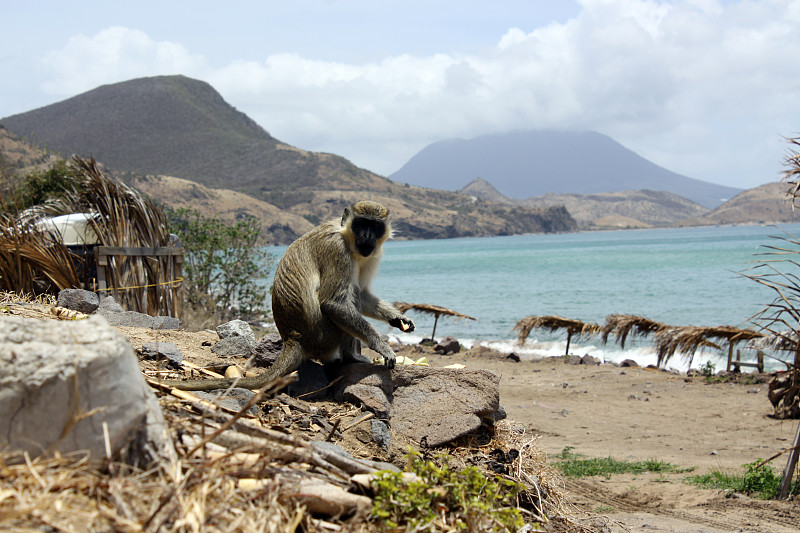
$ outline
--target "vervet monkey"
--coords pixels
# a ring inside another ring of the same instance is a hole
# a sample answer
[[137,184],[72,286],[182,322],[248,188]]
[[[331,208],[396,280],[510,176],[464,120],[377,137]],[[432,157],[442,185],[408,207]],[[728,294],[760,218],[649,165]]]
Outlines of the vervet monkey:
[[[276,378],[293,371],[306,360],[316,359],[324,363],[338,361],[365,361],[359,352],[359,340],[382,356],[387,367],[394,368],[396,354],[362,315],[382,320],[406,332],[414,331],[414,322],[394,307],[370,293],[370,285],[377,271],[382,254],[382,245],[391,236],[391,218],[389,210],[379,203],[368,201],[359,201],[345,208],[341,222],[333,221],[319,225],[289,246],[278,265],[273,284],[272,303],[273,316],[283,342],[283,349],[272,367],[258,376],[238,379],[236,386],[251,389],[261,388]],[[229,387],[235,379],[164,381],[168,385],[185,390],[209,390]]]

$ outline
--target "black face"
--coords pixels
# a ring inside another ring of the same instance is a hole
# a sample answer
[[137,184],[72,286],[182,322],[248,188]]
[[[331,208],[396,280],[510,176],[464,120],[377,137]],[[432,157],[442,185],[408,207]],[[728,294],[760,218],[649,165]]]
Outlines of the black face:
[[377,246],[380,239],[384,236],[386,229],[384,222],[372,219],[356,217],[353,221],[351,227],[355,237],[355,245],[358,251],[362,256],[367,257],[374,251]]

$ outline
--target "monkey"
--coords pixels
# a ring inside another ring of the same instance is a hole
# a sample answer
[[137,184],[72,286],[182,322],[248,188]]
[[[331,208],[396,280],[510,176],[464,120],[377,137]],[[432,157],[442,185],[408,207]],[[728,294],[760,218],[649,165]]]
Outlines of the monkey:
[[345,208],[340,222],[335,220],[321,224],[299,238],[290,245],[279,262],[273,282],[272,300],[273,317],[283,342],[282,350],[273,366],[258,376],[234,379],[204,379],[183,381],[161,380],[166,384],[182,390],[211,390],[230,387],[235,381],[237,387],[260,389],[275,379],[293,371],[308,359],[316,359],[323,363],[367,361],[360,353],[359,340],[382,356],[387,367],[394,368],[396,354],[364,316],[381,320],[405,332],[414,331],[414,322],[387,302],[372,294],[370,286],[377,272],[384,244],[391,236],[391,213],[383,204],[371,201],[359,201]]

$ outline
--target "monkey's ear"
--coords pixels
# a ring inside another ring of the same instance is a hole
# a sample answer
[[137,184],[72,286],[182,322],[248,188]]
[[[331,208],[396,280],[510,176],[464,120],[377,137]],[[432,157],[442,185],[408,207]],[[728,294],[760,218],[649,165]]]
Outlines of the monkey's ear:
[[341,223],[342,226],[345,226],[347,221],[350,217],[350,213],[351,213],[350,207],[346,207],[344,210]]

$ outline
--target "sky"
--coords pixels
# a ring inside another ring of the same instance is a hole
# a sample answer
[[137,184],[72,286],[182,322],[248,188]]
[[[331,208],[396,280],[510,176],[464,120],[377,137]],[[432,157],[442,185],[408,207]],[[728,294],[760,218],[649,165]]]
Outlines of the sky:
[[745,189],[780,179],[789,147],[785,138],[800,135],[800,0],[494,0],[383,0],[127,1],[0,0],[0,117],[26,112],[107,84],[148,76],[181,74],[210,83],[227,102],[253,119],[274,137],[299,148],[340,154],[359,166],[389,176],[428,144],[441,140],[525,130],[591,130],[603,133],[658,165],[696,179]]

